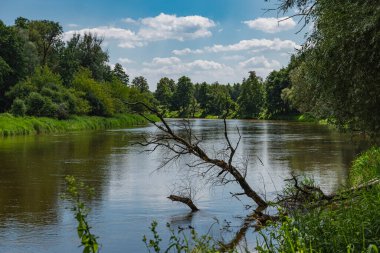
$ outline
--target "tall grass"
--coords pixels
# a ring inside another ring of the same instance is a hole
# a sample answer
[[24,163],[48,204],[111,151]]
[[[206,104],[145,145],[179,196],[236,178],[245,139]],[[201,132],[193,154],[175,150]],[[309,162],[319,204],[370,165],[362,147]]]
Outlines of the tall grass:
[[67,120],[60,120],[44,117],[16,117],[7,113],[0,114],[0,137],[2,137],[17,135],[45,134],[50,133],[56,133],[83,130],[98,130],[103,129],[116,128],[146,124],[148,122],[142,117],[135,114],[122,114],[107,118],[94,116],[74,116]]
[[[287,220],[280,224],[274,225],[274,232],[269,236],[265,237],[265,244],[258,247],[259,252],[379,252],[380,246],[380,183],[370,188],[360,191],[353,192],[347,195],[343,200],[335,201],[331,204],[325,205],[309,210],[299,210],[291,212]],[[357,157],[352,166],[350,173],[350,186],[355,186],[367,182],[372,179],[380,178],[380,148],[374,147]]]

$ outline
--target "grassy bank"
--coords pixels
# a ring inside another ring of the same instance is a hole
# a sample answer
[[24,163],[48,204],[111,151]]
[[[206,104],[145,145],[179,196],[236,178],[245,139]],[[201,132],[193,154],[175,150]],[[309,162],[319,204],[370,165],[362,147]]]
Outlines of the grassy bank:
[[103,117],[89,116],[74,116],[67,120],[59,120],[51,118],[41,117],[16,117],[10,114],[4,113],[6,114],[0,114],[0,136],[4,137],[6,136],[23,135],[40,134],[55,133],[84,130],[95,130],[133,126],[147,124],[146,120],[141,116],[134,114],[122,114],[107,118]]
[[[378,184],[359,191],[359,190],[344,194],[342,198],[331,203],[324,204],[310,210],[298,210],[294,212],[282,223],[277,225],[274,233],[267,239],[266,243],[260,252],[373,252],[379,252],[380,248],[380,184]],[[356,158],[352,165],[349,175],[349,183],[347,187],[356,187],[369,181],[380,178],[380,148],[373,147]]]

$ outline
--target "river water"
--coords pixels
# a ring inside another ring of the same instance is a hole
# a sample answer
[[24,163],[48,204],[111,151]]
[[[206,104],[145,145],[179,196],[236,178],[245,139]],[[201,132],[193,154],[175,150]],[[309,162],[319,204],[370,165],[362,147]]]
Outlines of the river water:
[[[188,170],[185,161],[180,161],[159,171],[155,170],[167,153],[160,151],[152,153],[142,152],[145,148],[131,144],[141,141],[142,136],[155,133],[156,129],[152,126],[145,127],[93,132],[82,132],[54,135],[46,135],[5,138],[0,140],[0,252],[8,253],[43,252],[81,252],[76,232],[76,223],[68,203],[59,197],[65,190],[64,175],[73,175],[95,188],[95,198],[87,203],[92,209],[88,218],[94,234],[98,235],[102,252],[147,252],[141,238],[145,235],[150,236],[149,227],[151,222],[156,219],[159,223],[158,229],[164,240],[169,236],[165,224],[170,223],[174,228],[192,226],[201,234],[208,232],[217,238],[228,241],[239,228],[242,217],[249,213],[245,208],[245,204],[252,204],[249,200],[232,198],[229,192],[239,192],[239,188],[233,184],[222,187],[203,186],[203,181],[185,174]],[[232,141],[236,142],[238,137],[237,126],[242,137],[236,158],[236,163],[248,162],[247,179],[254,188],[270,201],[284,185],[284,179],[289,178],[290,173],[307,175],[319,183],[324,191],[329,192],[333,191],[346,182],[350,164],[355,156],[368,146],[365,142],[353,142],[348,135],[341,134],[327,127],[309,123],[258,121],[228,120],[229,134]],[[211,155],[224,147],[223,122],[219,120],[193,120],[192,124],[193,132],[203,140],[202,144]],[[166,198],[179,182],[179,178],[188,178],[197,183],[198,194],[196,202],[201,211],[191,214],[187,207],[172,202]],[[246,242],[251,248],[256,240],[254,231],[247,231]],[[221,229],[228,224],[230,229]]]

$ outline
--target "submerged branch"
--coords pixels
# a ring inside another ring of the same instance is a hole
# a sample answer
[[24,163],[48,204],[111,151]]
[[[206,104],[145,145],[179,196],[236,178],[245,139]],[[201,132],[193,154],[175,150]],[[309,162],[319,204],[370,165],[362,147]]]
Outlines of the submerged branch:
[[191,207],[192,212],[195,212],[199,210],[195,205],[191,199],[187,197],[183,197],[175,195],[171,195],[167,197],[169,199],[176,202],[180,202],[186,204],[190,209]]

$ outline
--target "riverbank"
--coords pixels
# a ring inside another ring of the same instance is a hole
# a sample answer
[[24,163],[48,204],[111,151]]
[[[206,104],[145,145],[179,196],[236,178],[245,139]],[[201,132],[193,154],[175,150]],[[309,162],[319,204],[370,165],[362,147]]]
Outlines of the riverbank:
[[7,113],[0,114],[0,137],[20,135],[46,134],[85,130],[96,130],[126,127],[135,126],[147,124],[147,121],[142,116],[135,114],[121,114],[110,117],[86,116],[73,116],[69,119],[65,120],[61,120],[44,117],[34,117],[30,116],[22,117],[16,117]]
[[[302,122],[317,123],[322,125],[326,125],[330,123],[325,119],[320,120],[307,113],[302,113],[304,114],[290,114],[274,116],[269,118],[264,118],[260,117],[256,119],[261,120],[280,120],[291,121]],[[200,113],[196,113],[193,118],[196,119],[222,119],[222,117],[221,116],[213,115],[203,115]],[[168,118],[180,118],[178,112],[176,111],[172,111],[170,112],[166,112],[165,117]],[[237,115],[233,115],[226,118],[231,119],[242,119],[244,118],[234,117]]]
[[[380,221],[379,217],[380,209],[380,147],[373,147],[358,156],[353,162],[349,174],[349,181],[347,186],[332,200],[321,203],[316,207],[310,207],[291,211],[290,215],[284,219],[282,223],[274,225],[275,229],[275,233],[265,240],[270,243],[258,247],[259,252],[353,252],[379,252],[380,246]],[[317,204],[310,200],[311,206]],[[277,243],[272,243],[274,239]]]

